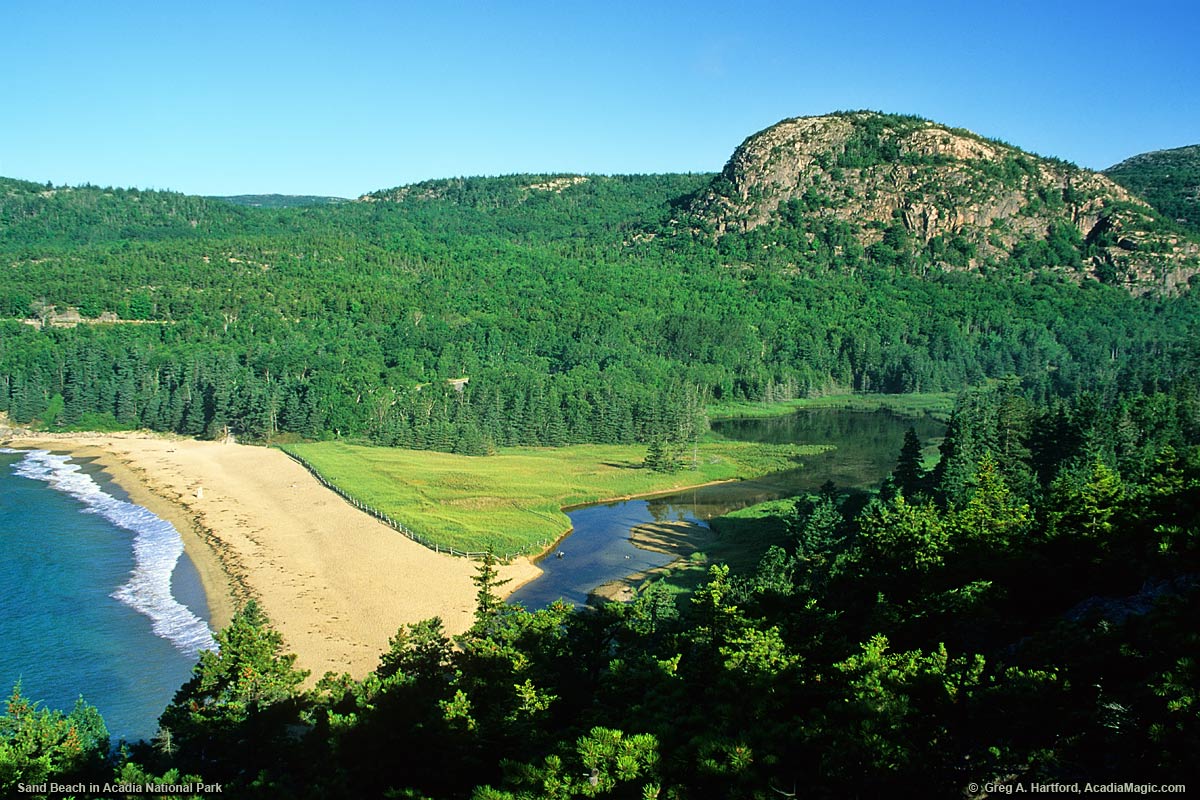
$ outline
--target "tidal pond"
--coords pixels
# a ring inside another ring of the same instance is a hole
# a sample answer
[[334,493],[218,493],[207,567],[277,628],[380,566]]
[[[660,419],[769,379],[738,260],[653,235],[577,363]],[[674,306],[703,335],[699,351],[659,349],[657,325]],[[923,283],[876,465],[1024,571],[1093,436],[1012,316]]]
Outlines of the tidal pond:
[[711,485],[669,494],[567,509],[573,531],[538,562],[544,574],[514,592],[509,601],[539,609],[560,598],[582,605],[596,586],[672,562],[674,556],[634,546],[629,536],[635,527],[653,525],[654,535],[669,537],[683,524],[706,526],[707,520],[764,501],[817,491],[828,480],[843,490],[874,489],[893,470],[907,429],[912,426],[925,447],[933,447],[944,434],[945,424],[929,416],[907,417],[884,411],[850,411],[817,408],[783,417],[714,421],[713,432],[727,439],[774,443],[831,444],[836,449],[804,458],[803,466],[751,480]]

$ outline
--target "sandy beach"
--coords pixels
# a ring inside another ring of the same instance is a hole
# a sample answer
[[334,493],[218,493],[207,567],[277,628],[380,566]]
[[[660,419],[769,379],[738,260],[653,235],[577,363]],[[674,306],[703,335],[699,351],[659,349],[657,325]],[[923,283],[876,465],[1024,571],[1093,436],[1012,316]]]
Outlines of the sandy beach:
[[[470,626],[475,602],[475,562],[432,552],[347,504],[281,451],[268,448],[140,434],[43,436],[9,439],[8,446],[45,449],[94,460],[137,502],[172,522],[182,535],[186,551],[196,565],[209,600],[214,627],[226,625],[239,602],[255,597],[303,668],[311,671],[310,684],[328,671],[362,677],[376,667],[390,637],[404,624],[439,615],[452,635]],[[522,559],[501,568],[501,577],[513,579],[503,588],[509,592],[541,573],[528,559]]]

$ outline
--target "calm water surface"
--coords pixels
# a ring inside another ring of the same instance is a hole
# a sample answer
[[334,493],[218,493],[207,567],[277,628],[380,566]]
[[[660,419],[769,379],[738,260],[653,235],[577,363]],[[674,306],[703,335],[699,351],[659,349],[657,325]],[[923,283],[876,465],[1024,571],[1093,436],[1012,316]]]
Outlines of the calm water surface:
[[636,548],[629,539],[631,528],[652,522],[679,521],[703,524],[707,520],[756,503],[818,490],[828,480],[842,489],[874,489],[893,470],[908,427],[914,427],[923,444],[930,446],[942,437],[946,425],[929,417],[903,417],[886,411],[864,412],[818,409],[775,418],[717,421],[711,426],[716,434],[734,440],[774,443],[833,444],[837,449],[804,458],[802,467],[752,480],[722,484],[654,497],[587,506],[568,512],[573,530],[552,553],[539,560],[544,575],[515,591],[508,600],[538,609],[561,597],[575,604],[585,604],[592,589],[604,583],[671,562],[673,557]]

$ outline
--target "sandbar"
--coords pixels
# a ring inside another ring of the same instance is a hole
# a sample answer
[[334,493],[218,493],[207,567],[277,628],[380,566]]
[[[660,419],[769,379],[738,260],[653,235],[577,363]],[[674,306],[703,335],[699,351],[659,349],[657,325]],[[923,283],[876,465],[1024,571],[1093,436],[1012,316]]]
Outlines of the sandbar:
[[[390,639],[402,626],[438,615],[451,635],[466,631],[474,619],[476,562],[431,551],[350,505],[321,484],[304,468],[278,449],[139,433],[107,434],[41,434],[8,440],[9,446],[46,449],[95,460],[136,503],[172,522],[181,534],[188,555],[196,565],[208,599],[214,627],[226,625],[238,604],[255,598],[283,638],[286,649],[297,654],[297,666],[310,671],[309,685],[328,671],[360,678],[375,668]],[[506,595],[541,572],[527,558],[499,567]]]
[[637,525],[630,530],[630,540],[637,548],[670,556],[674,559],[665,565],[637,572],[605,583],[592,590],[591,596],[602,602],[629,602],[635,598],[639,587],[647,581],[661,577],[679,566],[695,553],[700,552],[718,538],[716,532],[706,525],[684,520],[668,520]]

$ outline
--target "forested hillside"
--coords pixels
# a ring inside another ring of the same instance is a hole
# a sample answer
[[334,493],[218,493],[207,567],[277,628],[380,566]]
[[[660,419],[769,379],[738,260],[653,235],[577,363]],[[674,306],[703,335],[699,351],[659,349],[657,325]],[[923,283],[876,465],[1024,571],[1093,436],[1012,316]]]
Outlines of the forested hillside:
[[217,196],[209,199],[224,201],[236,205],[248,206],[258,208],[286,208],[316,205],[339,204],[349,202],[346,198],[323,196],[297,195],[264,194],[266,195],[251,195]]
[[1200,230],[1200,144],[1190,146],[1139,154],[1105,170],[1104,174],[1150,202],[1166,216],[1188,226],[1194,231]]
[[430,181],[366,194],[356,202],[265,208],[166,193],[0,182],[0,409],[13,422],[50,428],[146,427],[206,437],[339,439],[482,455],[501,445],[640,441],[650,454],[701,435],[710,402],[778,400],[836,392],[961,391],[937,464],[928,470],[913,432],[877,496],[848,496],[833,485],[756,519],[777,545],[749,575],[716,564],[697,591],[647,584],[633,601],[576,613],[564,604],[533,613],[501,603],[492,560],[479,568],[475,627],[451,641],[436,618],[399,630],[374,673],[361,680],[329,674],[311,691],[258,608],[244,607],[164,713],[156,741],[111,752],[97,712],[82,702],[71,715],[36,708],[15,690],[0,720],[0,788],[46,780],[221,785],[221,797],[719,798],[920,796],[984,797],[1034,783],[1181,783],[1194,776],[1200,729],[1195,618],[1200,588],[1200,297],[1194,289],[1196,237],[1101,176],[922,120],[856,112],[782,123],[746,141],[721,175],[522,175]]
[[[652,441],[693,437],[704,424],[699,413],[709,401],[782,399],[838,391],[954,391],[992,377],[1017,376],[1036,398],[1153,385],[1183,370],[1180,348],[1195,334],[1196,298],[1180,283],[1134,296],[1100,269],[1113,245],[1052,221],[1025,230],[1008,251],[977,249],[968,236],[928,235],[915,215],[894,212],[867,243],[843,219],[846,203],[816,193],[806,172],[759,225],[716,238],[697,215],[728,175],[613,176],[531,175],[434,181],[367,194],[356,203],[257,209],[165,192],[43,186],[13,180],[0,184],[0,408],[16,423],[71,428],[145,427],[202,436],[352,438],[383,444],[484,454],[497,445]],[[895,143],[897,126],[928,130],[906,118],[854,115],[856,134],[841,144],[844,174],[938,167],[949,155],[911,164],[911,152]],[[1009,147],[1005,158],[1028,177],[1052,168]],[[1148,208],[1114,200],[1116,212],[1157,220]],[[1104,217],[1107,199],[1088,194],[1087,213]],[[960,257],[976,267],[966,272],[943,268]],[[914,209],[922,202],[919,182],[905,195]],[[1104,180],[1073,168],[1076,182]],[[1041,207],[1069,208],[1048,195]]]
[[157,241],[176,238],[197,238],[253,230],[254,219],[240,209],[221,201],[169,192],[87,186],[61,187],[0,178],[0,252],[30,256],[58,249],[107,242]]

